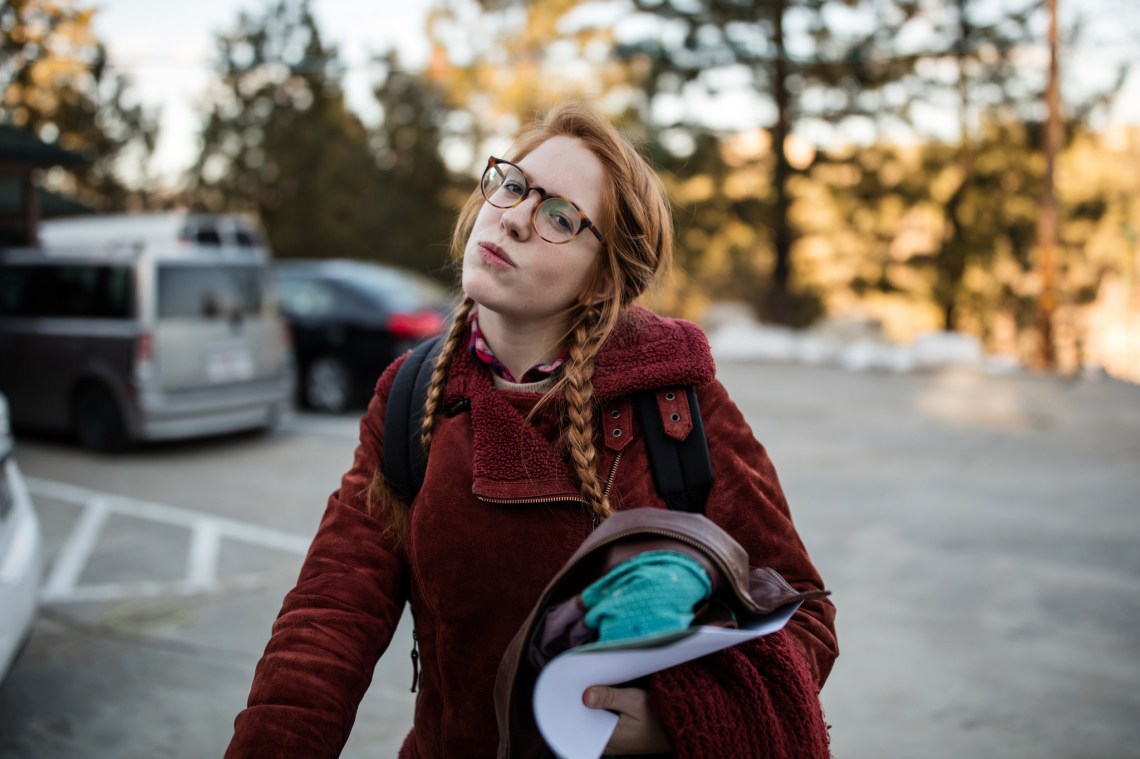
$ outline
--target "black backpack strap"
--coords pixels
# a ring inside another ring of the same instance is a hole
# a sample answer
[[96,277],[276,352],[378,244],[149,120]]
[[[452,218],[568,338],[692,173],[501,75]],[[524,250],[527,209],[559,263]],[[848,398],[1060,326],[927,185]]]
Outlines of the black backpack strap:
[[409,504],[415,498],[423,484],[426,468],[426,456],[421,442],[420,431],[422,425],[428,389],[436,358],[442,348],[443,336],[437,336],[421,343],[414,349],[399,369],[389,394],[385,413],[383,470],[386,479],[395,492]]
[[695,513],[703,512],[714,479],[710,457],[695,388],[689,385],[686,392],[693,429],[682,441],[666,435],[655,391],[646,391],[636,394],[633,399],[645,437],[655,487],[662,496],[670,509]]

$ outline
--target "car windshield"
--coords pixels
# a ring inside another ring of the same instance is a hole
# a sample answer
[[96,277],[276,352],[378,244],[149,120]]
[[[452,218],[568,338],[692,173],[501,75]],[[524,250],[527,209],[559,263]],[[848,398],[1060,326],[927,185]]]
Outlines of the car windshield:
[[158,310],[160,318],[209,318],[256,315],[262,313],[266,301],[265,294],[267,280],[265,268],[260,266],[210,266],[179,264],[167,264],[160,267],[158,275]]

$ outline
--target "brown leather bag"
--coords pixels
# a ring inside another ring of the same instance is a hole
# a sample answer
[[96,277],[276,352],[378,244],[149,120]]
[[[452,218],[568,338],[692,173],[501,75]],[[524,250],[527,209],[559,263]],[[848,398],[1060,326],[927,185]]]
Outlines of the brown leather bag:
[[826,596],[828,591],[797,592],[776,572],[768,567],[750,568],[746,551],[727,533],[703,515],[655,508],[642,508],[615,513],[593,532],[551,581],[501,658],[495,689],[495,703],[500,739],[498,756],[502,759],[509,757],[547,757],[551,755],[534,721],[531,699],[539,668],[550,656],[586,640],[593,633],[580,621],[585,612],[577,598],[583,589],[619,563],[647,550],[680,550],[703,564],[715,584],[712,597],[694,624],[707,624],[768,614],[785,605]]

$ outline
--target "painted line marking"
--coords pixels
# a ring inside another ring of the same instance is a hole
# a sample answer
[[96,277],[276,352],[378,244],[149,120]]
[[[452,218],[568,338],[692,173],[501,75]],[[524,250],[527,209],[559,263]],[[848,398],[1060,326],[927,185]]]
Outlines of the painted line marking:
[[105,493],[77,486],[27,476],[28,488],[37,495],[77,504],[84,505],[94,499],[105,499],[110,510],[115,513],[192,529],[203,522],[214,525],[222,537],[303,554],[307,552],[311,537],[168,505]]
[[187,559],[186,579],[191,586],[206,589],[214,588],[217,584],[218,566],[221,544],[221,536],[215,524],[203,521],[194,527]]
[[138,599],[186,597],[200,595],[206,592],[223,590],[230,591],[252,590],[264,587],[268,584],[265,577],[256,575],[243,575],[228,577],[224,585],[205,589],[185,580],[175,581],[132,581],[84,585],[78,586],[66,595],[57,598],[40,595],[43,603],[52,603],[101,602],[134,600]]
[[295,414],[281,423],[280,429],[300,434],[321,436],[350,441],[358,441],[360,434],[360,416],[343,417],[329,416],[314,414]]
[[[66,596],[75,589],[82,572],[95,548],[99,538],[110,514],[110,506],[105,498],[94,497],[88,500],[84,505],[84,509],[61,550],[50,576],[44,586],[42,593],[45,598],[53,598]],[[36,489],[34,481],[28,481],[29,488],[33,493]]]
[[[307,554],[311,537],[216,516],[164,504],[105,493],[74,485],[26,476],[27,488],[35,495],[82,506],[80,516],[56,558],[49,577],[41,589],[41,599],[47,603],[117,600],[132,598],[183,596],[226,589],[249,589],[264,585],[265,578],[255,574],[235,575],[219,578],[219,566],[222,540],[230,540],[301,556]],[[79,581],[97,545],[108,519],[115,514],[184,528],[191,531],[184,578],[172,581],[132,580],[110,583],[81,585]]]

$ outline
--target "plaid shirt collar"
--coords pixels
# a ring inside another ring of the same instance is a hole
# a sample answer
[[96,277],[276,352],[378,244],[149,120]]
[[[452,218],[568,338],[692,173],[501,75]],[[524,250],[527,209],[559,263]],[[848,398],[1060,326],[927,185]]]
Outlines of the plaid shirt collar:
[[487,366],[503,379],[509,382],[519,384],[533,383],[544,380],[554,374],[563,363],[567,355],[567,349],[563,348],[559,355],[549,364],[538,364],[525,372],[521,378],[516,379],[505,365],[496,358],[479,327],[477,316],[477,310],[473,310],[468,320],[471,330],[471,337],[469,345],[470,353],[479,361]]

